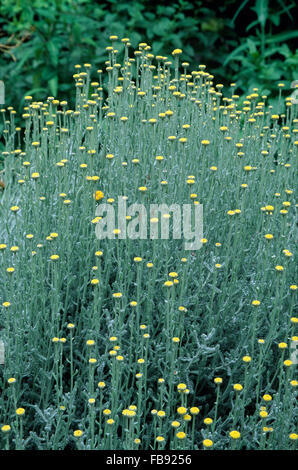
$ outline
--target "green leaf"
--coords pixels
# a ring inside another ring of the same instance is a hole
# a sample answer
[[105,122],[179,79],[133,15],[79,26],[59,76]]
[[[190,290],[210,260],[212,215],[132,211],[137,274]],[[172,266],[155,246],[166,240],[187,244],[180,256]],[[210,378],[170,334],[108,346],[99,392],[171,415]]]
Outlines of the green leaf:
[[240,12],[245,6],[248,2],[250,0],[244,0],[237,10],[233,18],[232,19],[232,25],[234,25],[234,23]]
[[292,31],[281,33],[274,35],[267,39],[266,40],[267,43],[280,42],[289,41],[287,40],[292,39],[298,37],[298,30],[293,30],[295,31]]
[[242,44],[231,52],[226,58],[223,64],[224,67],[240,52],[246,50],[248,46],[247,42],[243,43],[245,44]]
[[264,28],[268,17],[268,0],[256,0],[255,10],[257,14],[259,23],[260,23],[263,28]]
[[258,20],[256,20],[252,22],[247,26],[246,31],[247,32],[258,24]]
[[56,44],[52,41],[51,41],[47,43],[47,48],[49,53],[50,59],[51,64],[55,67],[57,67],[58,64],[59,50]]
[[163,18],[160,20],[155,22],[155,23],[152,28],[153,33],[158,36],[164,36],[168,31],[171,25],[171,21],[167,18]]
[[72,27],[72,31],[74,39],[75,42],[80,43],[81,41],[82,28],[81,27],[78,23],[75,23]]
[[291,9],[295,7],[295,3],[294,1],[291,5],[287,6],[285,4],[283,1],[284,0],[278,0],[278,2],[283,8],[284,9],[280,12],[279,13],[281,17],[281,14],[285,12],[289,17],[291,20],[292,21],[293,21],[293,17],[289,11]]
[[57,96],[58,86],[58,77],[57,75],[49,80],[48,79],[48,84],[51,94],[55,97]]

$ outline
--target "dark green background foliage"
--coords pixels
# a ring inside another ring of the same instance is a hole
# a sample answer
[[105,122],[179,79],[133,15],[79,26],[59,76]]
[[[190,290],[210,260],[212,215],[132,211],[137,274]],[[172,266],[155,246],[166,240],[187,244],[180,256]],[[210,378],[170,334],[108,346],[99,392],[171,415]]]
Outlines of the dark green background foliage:
[[183,60],[189,61],[193,70],[199,64],[207,64],[207,70],[215,76],[216,81],[227,85],[231,82],[237,82],[237,92],[249,92],[255,86],[261,87],[262,91],[274,97],[277,82],[284,81],[288,89],[292,80],[297,79],[298,51],[295,47],[298,35],[294,20],[296,0],[250,0],[239,1],[231,0],[220,1],[210,0],[201,1],[178,0],[156,4],[147,0],[136,0],[132,3],[125,0],[0,0],[0,78],[6,83],[6,105],[13,105],[18,112],[23,104],[24,95],[29,94],[40,101],[50,95],[72,101],[74,64],[89,62],[97,68],[102,67],[107,59],[106,46],[110,45],[109,34],[117,34],[119,38],[129,37],[134,48],[141,42],[149,42],[154,54],[169,55],[174,47],[183,49]]

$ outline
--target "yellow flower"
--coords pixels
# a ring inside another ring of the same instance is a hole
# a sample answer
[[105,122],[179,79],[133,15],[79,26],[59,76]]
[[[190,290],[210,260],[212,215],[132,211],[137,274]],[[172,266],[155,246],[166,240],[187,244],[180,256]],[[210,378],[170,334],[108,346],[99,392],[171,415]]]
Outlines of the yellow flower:
[[190,409],[190,413],[193,415],[195,415],[199,414],[200,410],[198,407],[191,407]]
[[10,431],[11,429],[10,425],[4,425],[1,427],[1,431],[4,433],[6,433]]
[[74,437],[81,437],[83,435],[83,431],[81,430],[75,430],[73,433]]
[[181,431],[177,433],[176,436],[177,438],[181,440],[186,438],[186,434],[183,432]]
[[212,447],[213,445],[213,441],[210,439],[204,439],[203,442],[203,446],[209,448],[207,447]]
[[229,433],[229,434],[232,439],[239,439],[240,437],[240,432],[239,432],[235,430],[234,430]]
[[217,384],[221,384],[223,381],[221,377],[217,377],[215,378],[214,379],[214,383]]
[[264,426],[263,429],[264,432],[272,432],[273,430],[273,428],[271,427]]
[[204,423],[207,425],[211,425],[213,421],[211,418],[208,417],[204,419]]
[[105,194],[101,191],[100,190],[96,191],[93,195],[93,198],[97,201],[103,199],[104,195]]
[[243,390],[243,386],[242,385],[237,383],[236,385],[235,383],[233,387],[235,391],[241,391]]
[[279,265],[276,265],[275,268],[276,271],[280,272],[284,270],[283,266]]
[[186,384],[182,383],[179,383],[177,386],[177,390],[182,391],[186,389]]
[[25,409],[20,407],[21,408],[17,408],[16,410],[16,414],[19,416],[23,416],[25,413]]
[[180,425],[179,421],[174,420],[173,422],[172,420],[171,426],[175,428],[178,428]]
[[172,52],[173,57],[174,56],[178,56],[182,54],[182,50],[177,48],[178,49],[174,49]]
[[285,360],[284,362],[284,364],[286,367],[290,367],[293,363],[292,361],[288,359],[289,360]]
[[179,406],[177,410],[178,414],[183,415],[187,413],[187,409],[185,407],[181,406],[180,408]]
[[242,358],[244,362],[248,363],[251,362],[251,357],[249,356],[245,356]]

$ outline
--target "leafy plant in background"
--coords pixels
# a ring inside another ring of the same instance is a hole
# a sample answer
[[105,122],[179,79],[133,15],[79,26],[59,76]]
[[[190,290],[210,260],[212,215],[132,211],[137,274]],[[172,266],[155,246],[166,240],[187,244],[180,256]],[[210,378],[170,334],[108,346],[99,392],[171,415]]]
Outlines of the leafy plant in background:
[[106,0],[99,3],[89,0],[2,0],[0,7],[0,78],[6,82],[6,105],[21,111],[26,93],[37,99],[45,99],[49,94],[71,101],[72,76],[75,64],[89,62],[100,68],[105,66],[104,51],[110,34],[116,34],[120,37],[129,37],[133,48],[141,41],[147,40],[152,46],[152,53],[166,55],[168,50],[183,47],[184,59],[193,64],[203,63],[225,86],[235,81],[240,91],[249,92],[249,87],[261,86],[269,93],[276,88],[276,80],[287,80],[287,86],[294,78],[298,60],[297,52],[294,48],[294,41],[298,35],[298,30],[291,29],[294,25],[292,12],[295,5],[294,0],[286,4],[281,0],[269,4],[268,0],[245,0],[240,4],[234,0],[222,2],[177,0],[170,5],[153,5],[147,0],[141,0],[131,3],[126,0]]
[[[287,80],[289,82],[295,79],[297,75],[298,59],[298,49],[292,51],[287,43],[288,41],[298,38],[298,29],[274,33],[274,29],[279,27],[284,16],[290,24],[294,21],[291,11],[296,6],[296,2],[292,1],[285,4],[282,0],[278,0],[279,8],[272,9],[271,4],[268,0],[256,0],[250,8],[255,14],[257,18],[248,25],[245,30],[246,33],[253,32],[236,48],[226,57],[223,66],[232,68],[237,78],[238,86],[243,89],[247,88],[260,87],[269,95],[272,90],[272,84],[279,80]],[[235,24],[237,18],[242,11],[252,3],[248,0],[244,0],[239,7],[232,20],[232,25]]]

